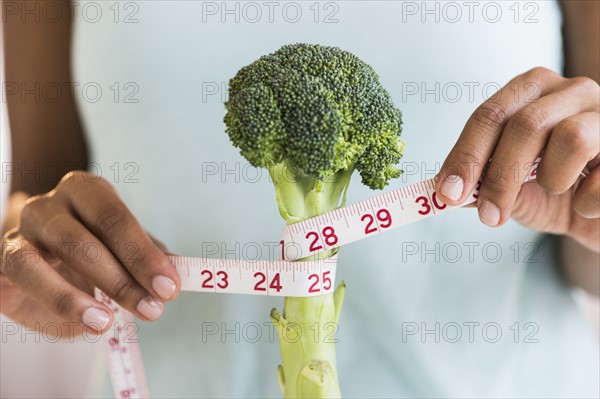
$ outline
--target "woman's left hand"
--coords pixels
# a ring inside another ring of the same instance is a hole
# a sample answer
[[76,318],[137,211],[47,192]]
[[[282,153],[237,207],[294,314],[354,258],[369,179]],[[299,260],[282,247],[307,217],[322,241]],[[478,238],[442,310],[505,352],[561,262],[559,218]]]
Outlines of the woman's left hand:
[[[463,202],[476,186],[485,166],[490,163],[481,181],[477,204],[479,219],[488,226],[501,226],[511,217],[523,225],[539,231],[569,236],[593,251],[600,252],[600,91],[598,83],[588,78],[565,78],[545,68],[535,68],[515,78],[476,109],[467,122],[461,135],[445,161],[438,176],[436,190],[441,200],[450,205],[457,205]],[[537,183],[523,183],[533,162],[541,154],[542,158],[537,171]],[[589,175],[582,179],[581,172],[587,168]]]

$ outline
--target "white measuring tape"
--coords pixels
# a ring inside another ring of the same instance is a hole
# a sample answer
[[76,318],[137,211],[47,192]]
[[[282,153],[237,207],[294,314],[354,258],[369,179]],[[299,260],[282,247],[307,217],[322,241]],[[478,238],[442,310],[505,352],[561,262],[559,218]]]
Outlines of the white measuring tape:
[[[295,224],[286,226],[281,240],[282,256],[286,261],[275,262],[209,259],[169,256],[179,275],[183,291],[285,296],[315,296],[333,292],[337,258],[332,258],[307,262],[290,262],[332,249],[432,216],[476,202],[481,181],[460,206],[450,206],[441,202],[436,195],[434,178],[403,187]],[[109,360],[109,369],[116,398],[141,398],[149,396],[136,333],[137,329],[133,316],[96,288],[96,298],[111,308],[114,314],[114,321],[110,330],[104,334]],[[539,158],[531,166],[525,182],[535,180]]]
[[[194,258],[174,256],[167,256],[174,265],[180,278],[182,291],[280,296],[316,296],[333,292],[337,260],[337,256],[326,259],[304,262],[279,261],[275,262],[261,261],[248,261]],[[108,353],[109,371],[114,392],[116,398],[145,398],[149,396],[137,335],[137,325],[132,315],[97,288],[95,294],[96,298],[113,310],[113,325],[103,336]]]

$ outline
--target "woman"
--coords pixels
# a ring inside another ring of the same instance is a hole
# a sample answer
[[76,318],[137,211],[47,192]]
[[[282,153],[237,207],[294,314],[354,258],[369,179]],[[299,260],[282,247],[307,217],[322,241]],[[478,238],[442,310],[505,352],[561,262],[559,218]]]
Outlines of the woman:
[[[23,89],[7,97],[13,140],[13,159],[20,168],[12,178],[12,194],[4,227],[2,277],[2,312],[18,322],[75,321],[78,335],[86,325],[110,326],[111,313],[91,295],[96,285],[139,318],[156,323],[140,323],[140,338],[152,394],[162,397],[279,396],[275,373],[278,345],[270,338],[267,311],[281,301],[269,298],[179,293],[179,280],[153,233],[174,253],[191,256],[267,258],[281,228],[267,175],[249,169],[228,141],[222,128],[224,84],[240,67],[288,42],[311,42],[340,46],[372,65],[404,114],[405,174],[393,187],[438,175],[439,198],[450,205],[461,202],[473,188],[490,157],[496,169],[482,181],[477,213],[462,209],[342,249],[338,275],[349,287],[337,337],[339,381],[345,396],[478,396],[598,396],[597,343],[575,308],[562,277],[598,294],[599,211],[598,88],[598,2],[467,3],[384,2],[370,8],[366,3],[269,3],[155,2],[102,4],[90,2],[70,6],[70,18],[35,23],[25,14],[7,15],[6,29],[6,82],[25,82],[25,90],[40,82],[40,102]],[[526,166],[544,151],[537,184],[522,185]],[[350,203],[374,195],[356,181],[349,192]],[[245,326],[264,325],[259,341],[246,338]],[[86,242],[101,250],[101,262],[86,260]],[[21,254],[44,249],[55,254],[34,262]],[[73,93],[52,98],[51,81]],[[104,177],[98,181],[77,170],[87,169]],[[47,171],[50,164],[58,164],[62,173],[54,175]],[[70,252],[63,249],[70,242],[83,243]],[[248,256],[249,242],[262,250]],[[578,176],[585,167],[590,173],[584,181]],[[564,76],[552,71],[562,70],[564,40]],[[27,174],[38,162],[40,172]],[[565,34],[561,41],[561,10]]]

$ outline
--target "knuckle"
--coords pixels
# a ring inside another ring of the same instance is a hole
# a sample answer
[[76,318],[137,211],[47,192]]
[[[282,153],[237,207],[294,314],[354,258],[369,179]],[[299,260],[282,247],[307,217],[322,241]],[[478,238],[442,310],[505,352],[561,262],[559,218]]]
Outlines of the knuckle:
[[69,187],[74,184],[78,184],[86,181],[87,177],[85,171],[81,170],[73,170],[64,175],[59,182],[58,187]]
[[597,92],[599,87],[598,83],[594,80],[588,77],[581,76],[575,77],[570,79],[570,83],[576,90]]
[[486,196],[486,193],[491,194],[497,196],[501,195],[509,191],[514,187],[515,183],[511,177],[509,177],[507,173],[503,173],[502,169],[498,167],[490,167],[495,164],[491,164],[487,171],[484,179],[482,185],[481,190],[482,196]]
[[135,275],[138,275],[142,273],[147,274],[151,274],[158,270],[162,270],[163,273],[172,268],[171,263],[158,251],[150,247],[144,247],[138,250],[137,246],[133,246],[136,247],[126,261],[122,261],[130,272]]
[[11,314],[16,311],[22,304],[26,296],[25,292],[20,289],[16,286],[9,280],[7,276],[0,275],[0,313]]
[[589,148],[590,144],[590,137],[593,137],[590,126],[581,120],[573,119],[567,119],[560,122],[555,128],[553,134],[553,138],[556,145],[563,149],[571,151],[580,151]]
[[42,214],[44,214],[51,202],[51,197],[47,194],[43,194],[32,197],[27,200],[21,211],[20,216],[20,220],[22,224],[23,224],[29,221],[35,222],[39,222]]
[[117,207],[108,207],[99,212],[96,222],[96,226],[102,235],[109,236],[122,232],[124,228],[128,222],[127,214],[124,210]]
[[[58,244],[62,247],[66,245],[70,245],[74,243],[77,244],[81,244],[84,238],[84,234],[80,231],[73,229],[63,229],[61,232]],[[59,222],[58,218],[54,218],[52,222],[47,226],[52,229],[52,224],[56,223],[57,225]]]
[[23,243],[16,244],[18,245],[3,252],[2,272],[13,281],[19,281],[22,283],[26,283],[37,271],[43,261],[43,259],[38,249],[31,245],[27,245]]
[[137,283],[132,279],[128,277],[123,277],[116,282],[113,286],[111,290],[109,291],[113,293],[112,297],[117,301],[121,303],[126,301],[130,296],[136,292],[137,288]]
[[83,170],[75,170],[69,172],[62,177],[57,186],[57,192],[68,192],[72,190],[76,187],[78,187],[92,183],[101,184],[105,186],[112,187],[105,179],[100,176],[94,175],[87,171]]
[[513,134],[516,139],[521,140],[529,138],[527,137],[535,136],[544,131],[546,124],[547,116],[542,107],[530,106],[514,115],[510,120],[508,124],[507,134]]
[[[69,237],[75,234],[77,230],[63,228],[67,222],[74,217],[67,213],[54,209],[43,222],[40,226],[42,231],[43,232],[50,231],[54,231],[58,233],[60,237]],[[44,236],[44,234],[41,235]]]
[[480,166],[481,163],[481,159],[486,159],[480,148],[470,145],[463,145],[453,150],[451,160],[443,167],[447,174],[460,174],[463,178],[468,177],[477,180],[480,176],[467,176],[474,168]]
[[480,125],[489,129],[498,129],[502,127],[508,118],[508,112],[503,106],[498,103],[490,101],[486,101],[476,109],[472,115],[472,119]]
[[74,294],[68,291],[66,291],[57,294],[54,300],[53,305],[57,313],[62,314],[67,314],[71,312],[74,306],[75,298]]
[[147,249],[143,250],[139,250],[138,244],[133,243],[129,243],[126,253],[122,254],[121,259],[122,263],[126,265],[129,271],[136,274],[144,270],[144,265],[149,264],[155,264],[155,256],[151,255]]
[[21,270],[22,258],[22,252],[20,246],[18,246],[9,249],[7,245],[7,247],[3,249],[2,260],[2,273],[11,279],[18,275],[19,271]]
[[439,175],[444,179],[448,176],[453,175],[458,175],[467,183],[473,183],[477,181],[480,176],[477,171],[480,170],[481,163],[481,159],[485,159],[485,157],[481,150],[475,147],[461,145],[463,146],[456,147],[452,152],[452,154],[445,163]]
[[85,260],[86,258],[83,253],[83,249],[87,243],[83,234],[76,232],[65,230],[60,240],[57,244],[57,249],[60,257],[63,262],[70,263],[74,262],[77,260]]
[[531,69],[523,74],[522,77],[529,82],[535,82],[547,80],[557,75],[554,71],[544,67],[539,66]]

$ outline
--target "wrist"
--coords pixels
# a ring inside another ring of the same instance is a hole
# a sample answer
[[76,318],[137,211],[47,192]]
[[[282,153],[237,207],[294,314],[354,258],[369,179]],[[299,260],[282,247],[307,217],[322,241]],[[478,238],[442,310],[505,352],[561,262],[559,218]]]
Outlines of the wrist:
[[571,239],[589,251],[595,252],[596,254],[600,253],[600,219],[596,218],[586,218],[573,211],[572,220],[569,222],[570,226],[565,236],[570,239]]

